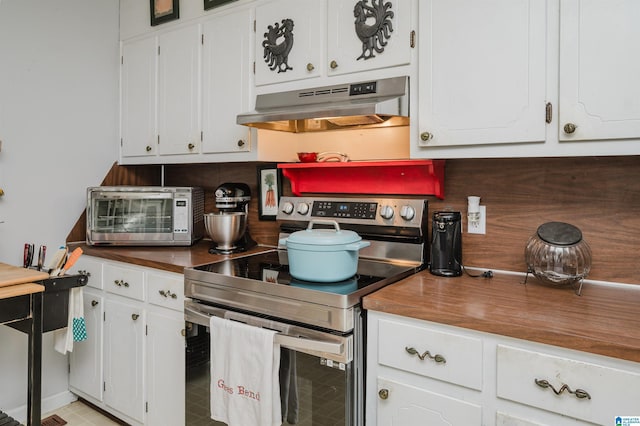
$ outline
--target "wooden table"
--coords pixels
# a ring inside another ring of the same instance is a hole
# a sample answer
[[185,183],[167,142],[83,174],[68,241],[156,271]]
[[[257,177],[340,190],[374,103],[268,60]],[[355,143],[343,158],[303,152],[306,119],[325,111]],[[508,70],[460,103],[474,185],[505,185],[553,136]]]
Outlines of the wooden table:
[[33,282],[45,279],[49,277],[47,273],[18,267],[6,264],[0,262],[0,324],[7,324],[19,321],[25,321],[29,323],[28,339],[28,375],[27,426],[41,426],[41,388],[42,334],[42,297],[45,286]]

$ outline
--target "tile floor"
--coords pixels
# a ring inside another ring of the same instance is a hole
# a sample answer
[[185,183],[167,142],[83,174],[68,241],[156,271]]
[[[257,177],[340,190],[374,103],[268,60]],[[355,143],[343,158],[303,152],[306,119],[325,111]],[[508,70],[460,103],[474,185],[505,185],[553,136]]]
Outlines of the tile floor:
[[43,419],[51,415],[55,414],[57,415],[67,422],[67,426],[114,426],[121,425],[108,417],[95,410],[90,406],[80,401],[75,401],[68,405],[49,413],[44,413],[42,416]]

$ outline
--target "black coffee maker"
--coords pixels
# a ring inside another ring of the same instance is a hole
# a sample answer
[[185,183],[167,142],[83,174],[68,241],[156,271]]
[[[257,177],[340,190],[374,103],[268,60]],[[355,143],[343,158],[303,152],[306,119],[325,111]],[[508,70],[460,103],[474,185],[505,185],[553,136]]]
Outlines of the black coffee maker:
[[432,223],[432,234],[430,250],[430,272],[435,275],[451,277],[460,276],[462,272],[462,247],[461,224],[461,212],[448,211],[433,212]]

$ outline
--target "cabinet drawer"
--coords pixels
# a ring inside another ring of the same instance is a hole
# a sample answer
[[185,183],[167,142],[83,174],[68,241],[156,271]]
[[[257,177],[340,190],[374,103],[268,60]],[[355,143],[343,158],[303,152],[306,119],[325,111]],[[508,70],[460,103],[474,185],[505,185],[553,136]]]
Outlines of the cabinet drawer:
[[134,299],[144,301],[144,272],[141,270],[105,263],[103,271],[105,291]]
[[168,308],[180,311],[184,311],[184,280],[183,276],[178,274],[174,275],[151,273],[147,273],[148,298],[148,302]]
[[482,390],[482,340],[448,332],[431,329],[425,326],[416,326],[405,323],[388,320],[379,320],[378,351],[378,362],[383,365],[407,371],[424,376],[456,384],[477,390]]
[[81,256],[71,270],[70,273],[74,274],[78,273],[82,273],[88,276],[87,287],[91,287],[99,289],[103,289],[102,261],[91,257]]
[[[637,413],[640,399],[640,365],[633,371],[616,369],[595,364],[503,345],[497,345],[497,397],[518,402],[575,418],[600,424],[612,424],[615,417]],[[536,384],[536,380],[548,382],[554,389]],[[559,392],[565,385],[569,386],[557,395],[553,389]]]

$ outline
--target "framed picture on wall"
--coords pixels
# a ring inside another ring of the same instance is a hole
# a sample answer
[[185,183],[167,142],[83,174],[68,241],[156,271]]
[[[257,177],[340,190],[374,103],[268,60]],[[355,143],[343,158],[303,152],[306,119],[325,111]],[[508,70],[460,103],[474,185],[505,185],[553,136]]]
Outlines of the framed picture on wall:
[[154,26],[180,18],[179,17],[179,0],[150,0],[150,4],[151,26]]
[[282,190],[282,186],[281,171],[277,168],[277,164],[258,166],[258,184],[259,216],[259,220],[275,220],[278,212],[278,208]]
[[204,10],[208,10],[225,4],[230,3],[237,0],[204,0]]

